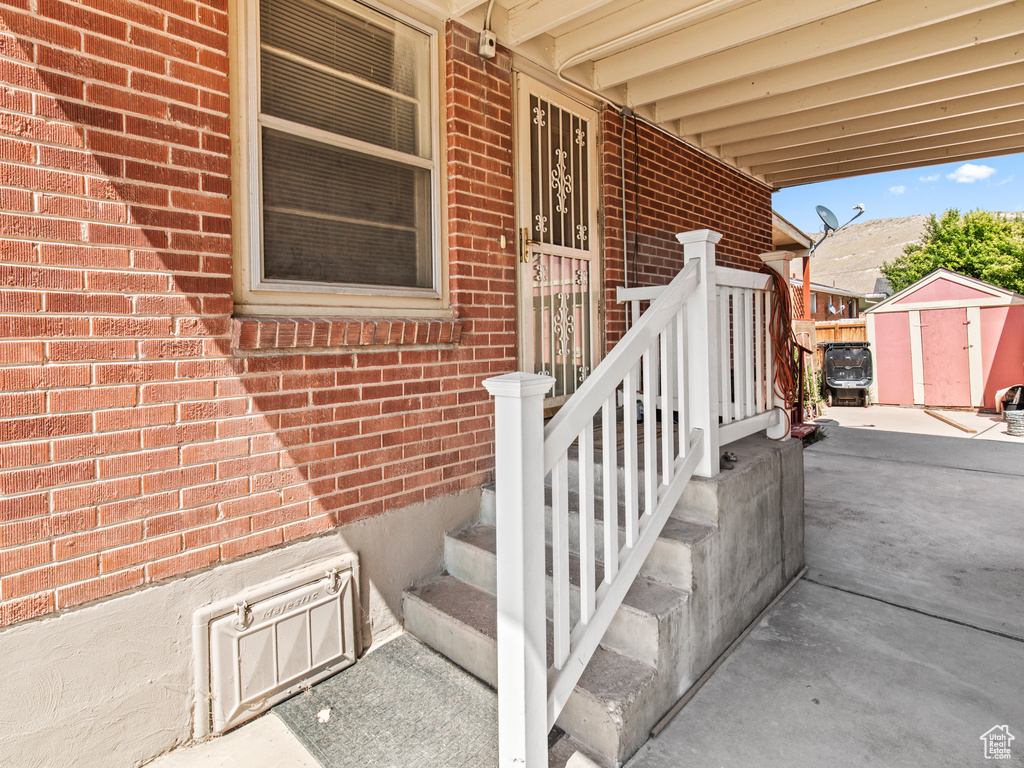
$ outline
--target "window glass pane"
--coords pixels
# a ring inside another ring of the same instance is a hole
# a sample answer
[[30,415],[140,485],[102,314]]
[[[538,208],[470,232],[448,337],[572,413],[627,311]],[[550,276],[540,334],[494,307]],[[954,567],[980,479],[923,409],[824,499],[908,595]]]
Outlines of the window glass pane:
[[263,44],[290,52],[310,61],[337,71],[355,75],[365,80],[410,96],[415,96],[411,69],[402,73],[402,79],[396,79],[395,54],[395,32],[328,4],[314,0],[262,0],[260,17],[261,39]]
[[430,172],[424,169],[410,167],[264,128],[262,133],[263,167],[263,226],[264,278],[270,280],[303,281],[430,288],[432,284],[430,249]]
[[362,16],[316,0],[262,0],[260,17],[262,52],[261,112],[288,120],[404,152],[429,157],[429,37],[365,8],[360,12],[379,20],[374,24]]
[[322,130],[411,154],[417,154],[416,108],[414,104],[316,70],[302,64],[264,53],[262,76],[262,112]]

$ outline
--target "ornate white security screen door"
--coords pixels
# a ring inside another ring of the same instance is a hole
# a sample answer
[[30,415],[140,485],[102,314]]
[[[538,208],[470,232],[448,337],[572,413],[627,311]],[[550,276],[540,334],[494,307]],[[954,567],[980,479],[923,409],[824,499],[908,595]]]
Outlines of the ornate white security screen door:
[[548,404],[555,405],[571,396],[598,362],[600,278],[598,258],[596,112],[521,74],[517,78],[519,262],[519,326],[521,368],[550,375],[557,380]]

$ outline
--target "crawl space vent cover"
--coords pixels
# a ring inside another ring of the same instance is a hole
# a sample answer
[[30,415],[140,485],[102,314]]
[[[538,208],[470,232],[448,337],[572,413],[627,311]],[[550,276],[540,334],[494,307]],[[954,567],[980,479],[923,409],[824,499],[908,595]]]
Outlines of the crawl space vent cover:
[[280,701],[354,663],[360,651],[357,615],[358,558],[352,554],[311,566],[271,582],[265,583],[197,611],[194,617],[197,701],[195,731],[196,738],[226,731],[259,714]]

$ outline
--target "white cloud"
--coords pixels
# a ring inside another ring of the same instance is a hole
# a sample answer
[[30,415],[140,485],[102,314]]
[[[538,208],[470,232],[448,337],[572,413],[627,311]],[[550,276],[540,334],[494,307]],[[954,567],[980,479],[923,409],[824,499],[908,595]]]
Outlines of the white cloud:
[[903,194],[906,190],[906,187],[903,185],[894,186],[889,188],[889,192],[892,194],[897,195]]
[[996,183],[994,186],[1000,186],[1012,182],[1016,176],[1012,173],[1010,176]]
[[996,173],[996,169],[985,165],[976,165],[968,163],[957,168],[954,172],[947,175],[948,178],[958,183],[973,183],[977,180],[984,180]]
[[918,177],[920,181],[926,183],[931,183],[939,180],[942,174],[934,174],[934,175]]

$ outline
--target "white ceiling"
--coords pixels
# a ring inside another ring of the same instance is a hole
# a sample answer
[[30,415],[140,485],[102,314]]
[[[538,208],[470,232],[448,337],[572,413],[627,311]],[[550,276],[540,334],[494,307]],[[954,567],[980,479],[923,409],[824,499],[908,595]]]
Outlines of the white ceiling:
[[[499,43],[652,122],[778,188],[868,173],[1024,151],[1024,6],[1021,2],[962,0],[495,0],[491,20]],[[420,4],[481,29],[488,0],[417,0]]]

